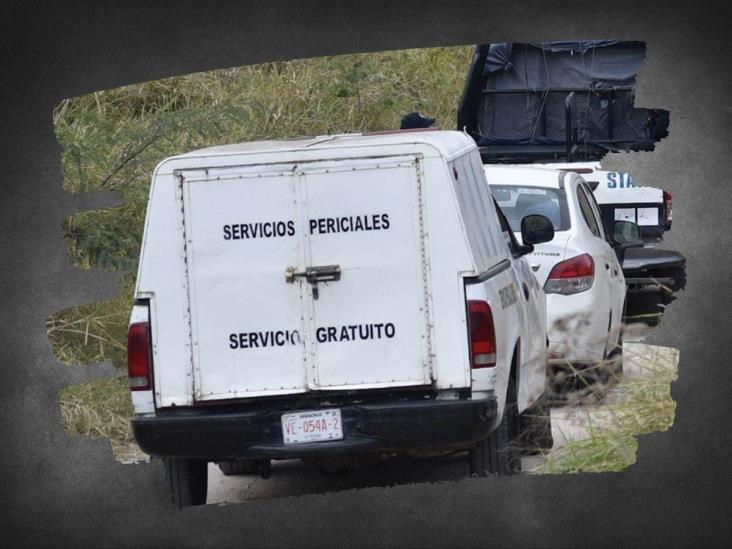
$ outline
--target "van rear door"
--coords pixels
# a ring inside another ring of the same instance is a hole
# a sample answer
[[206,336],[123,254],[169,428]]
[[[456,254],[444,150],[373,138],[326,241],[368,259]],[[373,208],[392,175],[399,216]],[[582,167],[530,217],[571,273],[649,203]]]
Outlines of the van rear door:
[[430,383],[430,338],[427,296],[428,272],[424,238],[422,193],[417,158],[342,161],[308,167],[303,170],[307,224],[307,264],[313,266],[339,265],[340,280],[308,285],[311,325],[309,347],[310,387],[314,389],[344,389],[419,385]]
[[184,172],[179,176],[182,188],[192,355],[189,367],[193,373],[194,401],[211,400],[303,392],[307,390],[304,369],[303,333],[305,329],[300,286],[285,283],[285,266],[301,264],[303,251],[299,225],[297,197],[297,177],[291,165],[271,165],[218,171]]
[[419,161],[414,157],[391,157],[180,172],[187,265],[186,279],[191,313],[191,369],[196,401],[301,393],[314,390],[357,389],[431,384],[428,278]]

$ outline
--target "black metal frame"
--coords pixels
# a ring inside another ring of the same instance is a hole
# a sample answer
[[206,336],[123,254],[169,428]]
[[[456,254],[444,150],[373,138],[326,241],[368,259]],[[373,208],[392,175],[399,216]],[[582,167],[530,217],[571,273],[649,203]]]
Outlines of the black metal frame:
[[[478,142],[482,136],[479,134],[477,120],[478,102],[483,94],[527,93],[532,94],[561,93],[566,91],[565,106],[565,139],[563,143],[553,144],[481,145],[479,149],[484,163],[518,163],[540,161],[563,160],[570,162],[574,160],[594,160],[602,158],[609,151],[627,150],[638,151],[653,150],[655,143],[653,139],[637,140],[615,139],[613,133],[613,106],[616,100],[616,92],[633,91],[632,87],[624,86],[590,91],[608,95],[608,138],[591,142],[578,140],[577,129],[572,127],[571,117],[573,99],[577,93],[587,93],[586,89],[559,88],[548,90],[492,90],[485,84],[484,67],[490,44],[477,44],[474,50],[457,113],[457,130],[464,130]],[[542,133],[546,135],[546,108],[543,104],[540,112]]]

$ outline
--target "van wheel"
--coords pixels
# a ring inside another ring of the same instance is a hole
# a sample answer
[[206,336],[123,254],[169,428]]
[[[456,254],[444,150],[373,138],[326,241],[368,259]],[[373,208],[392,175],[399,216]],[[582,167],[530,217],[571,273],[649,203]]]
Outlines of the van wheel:
[[609,353],[606,359],[607,361],[608,381],[619,381],[622,375],[623,369],[623,332],[621,328],[616,347]]
[[476,447],[469,450],[470,476],[479,477],[484,477],[490,474],[507,475],[521,472],[521,461],[518,449],[513,443],[513,439],[518,435],[520,426],[515,382],[512,375],[509,380],[505,407],[501,421],[496,429],[484,440],[479,442]]
[[[621,326],[616,345],[614,347],[606,356],[604,368],[605,376],[603,380],[606,383],[614,382],[620,380],[623,372],[623,336],[624,326]],[[625,311],[627,306],[627,302],[624,302],[623,311]]]
[[534,455],[542,453],[549,450],[553,447],[553,438],[551,430],[551,423],[550,408],[545,398],[540,398],[538,401],[524,411],[520,416],[520,432],[514,441],[523,455]]
[[205,504],[207,495],[207,462],[203,460],[182,458],[163,458],[166,481],[169,487],[173,506],[180,509],[184,507]]
[[222,461],[217,464],[222,473],[227,476],[243,474],[254,474],[258,472],[258,463],[254,460],[233,460],[229,461]]

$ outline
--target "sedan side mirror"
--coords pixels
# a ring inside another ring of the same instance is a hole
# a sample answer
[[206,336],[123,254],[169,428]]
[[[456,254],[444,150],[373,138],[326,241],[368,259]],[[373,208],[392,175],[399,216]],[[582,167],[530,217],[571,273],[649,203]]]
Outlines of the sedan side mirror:
[[640,240],[640,230],[637,224],[633,222],[625,220],[615,220],[613,227],[613,239],[616,244],[624,244],[633,243]]
[[613,227],[613,248],[620,263],[622,264],[625,250],[629,248],[641,247],[645,244],[640,238],[640,230],[637,224],[633,222],[624,220],[615,220]]
[[521,222],[521,233],[524,246],[530,244],[532,245],[551,241],[554,237],[554,228],[552,223],[546,216],[533,214],[523,218]]

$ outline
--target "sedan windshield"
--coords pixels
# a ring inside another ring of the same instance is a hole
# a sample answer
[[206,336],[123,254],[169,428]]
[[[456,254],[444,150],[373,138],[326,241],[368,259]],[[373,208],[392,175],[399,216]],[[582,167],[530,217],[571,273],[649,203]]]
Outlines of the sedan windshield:
[[498,185],[490,185],[491,190],[501,209],[504,213],[513,232],[521,232],[521,220],[528,215],[536,214],[546,216],[552,223],[555,231],[564,231],[570,228],[565,192],[556,189],[539,187],[529,187]]

